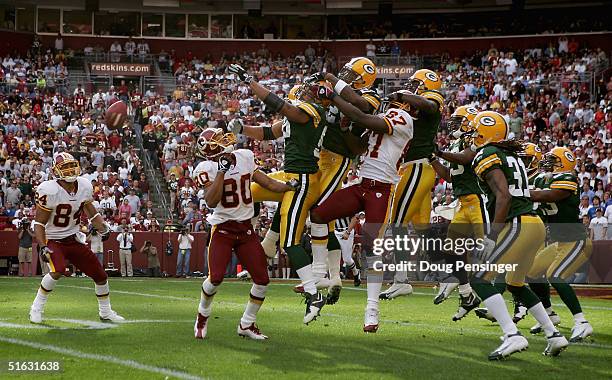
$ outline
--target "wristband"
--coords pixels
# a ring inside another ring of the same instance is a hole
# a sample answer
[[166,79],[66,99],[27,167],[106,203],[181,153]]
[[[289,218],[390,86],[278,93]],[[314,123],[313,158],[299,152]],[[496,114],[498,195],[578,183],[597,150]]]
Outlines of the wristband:
[[334,92],[338,94],[341,94],[342,90],[349,84],[342,80],[338,80],[338,81],[334,87]]
[[38,225],[44,228],[46,228],[46,225],[43,224],[39,222],[35,221],[34,222],[33,220],[32,225]]
[[263,101],[270,109],[271,111],[276,113],[280,111],[283,107],[285,105],[285,101],[281,98],[275,94],[271,92],[270,91]]
[[276,138],[273,133],[272,128],[273,127],[263,127],[263,140],[275,140]]

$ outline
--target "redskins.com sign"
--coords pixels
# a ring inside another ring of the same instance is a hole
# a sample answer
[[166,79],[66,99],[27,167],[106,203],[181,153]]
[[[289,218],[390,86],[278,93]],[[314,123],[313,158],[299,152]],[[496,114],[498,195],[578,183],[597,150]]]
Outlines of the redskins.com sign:
[[415,66],[399,65],[386,65],[382,66],[378,66],[376,69],[378,79],[379,78],[395,79],[402,78],[408,78],[413,74],[415,70]]
[[91,74],[104,75],[116,75],[135,76],[139,76],[150,75],[151,70],[150,65],[146,64],[132,63],[91,63]]

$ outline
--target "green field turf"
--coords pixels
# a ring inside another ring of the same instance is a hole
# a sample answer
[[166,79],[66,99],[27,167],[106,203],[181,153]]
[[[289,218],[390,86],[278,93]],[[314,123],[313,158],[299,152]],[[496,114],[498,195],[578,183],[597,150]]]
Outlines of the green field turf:
[[[381,303],[381,327],[377,334],[366,335],[361,331],[366,292],[362,289],[345,288],[339,304],[325,307],[322,316],[308,327],[302,324],[304,305],[288,283],[272,283],[258,321],[261,331],[271,337],[265,342],[245,340],[236,336],[236,327],[248,297],[249,282],[225,282],[216,297],[206,339],[196,341],[193,336],[193,321],[197,308],[201,279],[184,280],[114,279],[110,280],[112,306],[130,322],[110,328],[97,320],[97,303],[91,279],[62,278],[49,300],[45,311],[46,327],[30,325],[27,315],[40,279],[0,278],[0,362],[10,360],[62,360],[64,368],[62,374],[44,374],[49,378],[116,379],[208,378],[215,379],[326,379],[339,378],[362,379],[448,378],[457,379],[603,379],[612,377],[612,301],[599,299],[582,298],[585,313],[595,330],[594,338],[585,343],[573,345],[557,359],[540,355],[546,345],[545,338],[529,336],[528,328],[535,323],[530,316],[518,325],[530,341],[530,349],[501,362],[489,362],[486,355],[500,343],[498,326],[471,315],[459,323],[449,320],[457,307],[456,296],[436,307],[432,302],[434,288],[415,288],[415,295]],[[557,296],[552,300],[562,319],[561,331],[568,337],[574,320]],[[0,379],[41,377],[41,375],[11,375],[0,372]]]

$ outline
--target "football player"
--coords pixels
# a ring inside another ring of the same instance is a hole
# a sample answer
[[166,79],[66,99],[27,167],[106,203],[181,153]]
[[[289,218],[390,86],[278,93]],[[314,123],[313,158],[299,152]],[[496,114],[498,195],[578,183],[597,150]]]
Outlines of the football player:
[[[503,116],[494,111],[485,111],[478,114],[474,120],[473,148],[477,153],[473,160],[472,167],[487,197],[487,208],[492,219],[491,229],[484,242],[480,258],[484,264],[516,264],[516,269],[506,274],[507,289],[519,299],[542,326],[548,341],[544,354],[556,356],[568,346],[568,341],[554,326],[540,300],[525,284],[525,277],[539,248],[544,245],[546,234],[544,225],[534,212],[528,186],[527,173],[525,166],[516,153],[522,149],[522,145],[514,140],[508,140],[509,128]],[[491,283],[498,272],[485,268],[474,274],[472,281],[472,287],[498,322],[504,333],[503,342],[498,348],[489,354],[489,360],[498,360],[528,348],[528,341],[521,335],[509,314],[502,296]]]
[[[443,86],[440,78],[434,71],[426,69],[419,69],[412,75],[407,85],[407,90],[428,100],[423,108],[419,108],[417,104],[412,104],[412,108],[415,114],[414,125],[414,137],[406,154],[403,158],[404,164],[400,167],[401,178],[394,191],[391,216],[391,224],[397,230],[401,231],[411,222],[419,234],[423,235],[427,233],[431,211],[431,193],[435,180],[435,173],[429,162],[429,158],[434,151],[436,145],[434,141],[438,130],[444,105],[444,98],[438,91]],[[380,299],[390,299],[412,293],[412,288],[407,279],[407,271],[396,271],[392,286],[380,294]],[[396,260],[401,261],[406,260],[405,252],[396,252]],[[415,95],[405,95],[406,100]]]
[[272,179],[257,169],[253,152],[245,149],[233,150],[235,136],[231,133],[225,133],[219,128],[210,128],[203,131],[196,144],[196,150],[199,156],[207,159],[198,164],[193,174],[194,181],[205,190],[205,201],[214,211],[207,219],[212,226],[208,255],[209,275],[202,284],[200,301],[194,329],[196,339],[204,339],[207,333],[208,321],[211,314],[213,298],[223,280],[225,272],[234,251],[241,263],[248,271],[253,281],[249,301],[237,328],[238,335],[256,340],[269,338],[260,332],[256,324],[256,316],[264,300],[269,281],[266,258],[258,236],[253,229],[251,219],[254,214],[253,200],[250,191],[251,180],[271,191],[280,193],[298,190],[299,182],[283,183]]
[[[471,131],[470,124],[479,113],[475,108],[468,106],[459,106],[448,121],[448,128],[456,139],[451,145],[449,152],[437,151],[430,162],[436,173],[448,182],[452,183],[454,196],[458,197],[459,207],[455,213],[449,226],[447,236],[451,239],[456,239],[470,237],[483,239],[488,232],[489,218],[486,209],[486,199],[478,184],[477,178],[470,164],[476,153],[471,149]],[[454,321],[460,320],[471,310],[475,308],[480,304],[480,300],[473,293],[465,269],[454,270],[452,275],[441,281],[439,291],[434,300],[434,304],[441,304],[450,294],[457,286],[460,294],[460,305],[458,311],[453,317]],[[465,256],[459,256],[451,252],[445,255],[445,262],[453,264],[459,260],[465,260]],[[443,166],[436,158],[436,154],[450,163],[450,167]],[[452,281],[453,276],[458,282]]]
[[310,258],[300,243],[310,208],[315,204],[320,195],[319,167],[318,162],[325,129],[325,103],[314,95],[325,85],[316,83],[304,83],[297,89],[296,96],[300,101],[297,105],[287,102],[260,84],[243,68],[236,64],[231,64],[229,70],[239,80],[247,84],[253,92],[266,106],[271,112],[278,113],[285,117],[282,123],[277,123],[271,127],[253,127],[240,125],[237,131],[258,140],[273,140],[283,136],[285,140],[285,162],[283,176],[284,181],[295,179],[301,184],[299,191],[285,193],[280,197],[271,194],[264,199],[282,202],[280,208],[280,238],[281,246],[289,257],[292,266],[302,281],[306,302],[305,325],[317,318],[326,301],[322,294],[318,292]]
[[[539,296],[551,319],[560,322],[559,318],[551,307],[549,283],[553,286],[574,317],[575,322],[569,342],[578,342],[593,334],[593,328],[585,318],[579,301],[573,288],[567,283],[567,279],[586,263],[592,252],[592,243],[579,221],[579,188],[575,170],[576,160],[572,152],[564,147],[555,147],[545,155],[539,166],[544,170],[534,180],[534,190],[530,191],[532,201],[539,203],[540,214],[549,227],[549,244],[537,253],[533,264],[527,275],[530,288]],[[530,329],[533,334],[542,332],[542,327],[539,323]]]
[[49,266],[49,272],[43,278],[30,310],[29,318],[32,323],[42,323],[44,307],[50,294],[54,289],[58,280],[65,272],[67,259],[95,282],[95,291],[98,301],[100,319],[105,322],[121,322],[125,319],[112,310],[109,297],[109,288],[106,272],[85,241],[85,235],[80,232],[81,216],[84,211],[90,223],[106,241],[110,233],[110,229],[93,205],[93,188],[91,182],[81,175],[81,169],[78,161],[70,154],[63,152],[53,156],[52,172],[55,178],[41,183],[36,190],[36,215],[33,224],[35,236],[39,243],[38,250],[40,259]]
[[[353,216],[361,211],[365,211],[364,239],[363,244],[367,257],[368,276],[367,281],[367,301],[363,331],[367,333],[375,333],[379,325],[379,295],[382,284],[382,271],[374,269],[375,263],[380,261],[380,257],[374,256],[373,247],[374,240],[383,236],[392,198],[392,188],[399,179],[398,170],[401,159],[413,135],[413,117],[405,110],[410,109],[410,103],[400,101],[401,96],[392,93],[380,114],[375,116],[364,113],[332,91],[318,93],[332,100],[342,113],[358,124],[370,130],[367,152],[360,170],[360,179],[358,183],[335,192],[321,204],[311,210],[311,221],[327,227],[327,223],[340,218]],[[429,102],[424,97],[411,102]]]

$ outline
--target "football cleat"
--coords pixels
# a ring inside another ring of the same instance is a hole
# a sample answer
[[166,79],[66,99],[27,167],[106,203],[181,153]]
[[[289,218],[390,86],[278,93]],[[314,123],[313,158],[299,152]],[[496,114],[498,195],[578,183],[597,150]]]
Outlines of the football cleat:
[[436,306],[437,305],[443,302],[449,297],[453,290],[459,286],[459,283],[451,283],[441,282],[439,285],[438,293],[434,299],[433,302]]
[[569,344],[567,340],[561,333],[557,331],[547,338],[548,343],[543,355],[550,356],[558,356],[561,352],[565,350]]
[[412,286],[407,282],[403,283],[394,283],[386,290],[380,293],[379,299],[384,300],[390,300],[401,296],[410,295],[413,291]]
[[195,323],[194,328],[194,334],[196,339],[203,339],[206,337],[207,333],[207,323],[208,317],[203,315],[202,314],[198,312]]
[[41,309],[37,309],[32,307],[30,310],[29,317],[30,322],[34,324],[38,324],[42,323],[43,319],[43,310]]
[[302,284],[300,284],[295,286],[294,285],[293,290],[294,292],[299,294],[303,294],[304,292],[304,288]]
[[495,318],[493,316],[488,310],[487,308],[478,308],[475,310],[475,314],[479,317],[478,318],[486,319],[494,323],[497,322]]
[[264,340],[269,338],[265,335],[261,333],[258,327],[253,323],[247,327],[243,328],[241,323],[240,322],[237,331],[238,335],[244,338],[249,338],[255,340]]
[[503,343],[494,351],[489,354],[488,357],[489,360],[500,360],[505,358],[517,352],[525,351],[528,347],[528,342],[526,338],[522,336],[520,332],[517,331],[515,334],[508,335],[504,335],[502,338]]
[[306,311],[303,319],[303,323],[308,325],[311,322],[317,318],[320,314],[321,309],[322,309],[326,302],[326,298],[319,292],[315,294],[304,293],[306,300]]
[[332,305],[338,302],[342,288],[342,286],[337,284],[332,286],[328,289],[326,304]]
[[569,342],[574,343],[580,342],[592,335],[593,331],[592,327],[587,320],[579,323],[576,323],[572,329],[572,333]]
[[526,317],[528,313],[528,309],[518,301],[514,301],[514,309],[513,322],[516,324]]
[[460,304],[457,313],[453,316],[452,320],[455,321],[461,320],[464,317],[472,310],[476,308],[480,305],[481,301],[474,293],[470,293],[467,297],[460,296]]
[[363,331],[366,333],[376,333],[378,329],[379,325],[379,311],[375,309],[368,308],[365,312],[364,323]]
[[115,311],[111,310],[110,311],[110,312],[104,315],[99,315],[100,320],[103,322],[114,322],[114,323],[126,321],[124,320],[126,319],[116,313]]
[[[561,321],[559,316],[553,311],[549,314],[548,315],[549,317],[554,326],[555,326],[559,325]],[[530,328],[530,333],[535,335],[540,333],[544,331],[543,330],[541,325],[538,321],[534,326]]]

